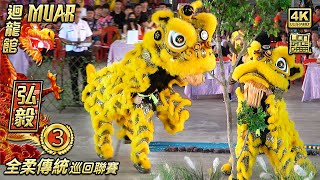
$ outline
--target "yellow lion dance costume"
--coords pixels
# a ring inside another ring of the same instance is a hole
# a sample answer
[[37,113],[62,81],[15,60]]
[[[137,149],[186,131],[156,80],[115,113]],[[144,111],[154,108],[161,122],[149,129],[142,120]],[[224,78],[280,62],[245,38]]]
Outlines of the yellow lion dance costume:
[[[174,134],[184,129],[184,123],[189,117],[189,113],[183,106],[190,106],[191,102],[187,99],[182,98],[178,93],[174,92],[172,87],[175,83],[180,86],[185,86],[188,82],[195,81],[190,84],[196,84],[203,81],[203,73],[214,69],[216,64],[214,55],[211,46],[211,39],[214,33],[217,21],[214,15],[207,13],[201,13],[194,15],[195,10],[203,5],[200,0],[189,5],[182,7],[179,12],[179,17],[175,17],[173,12],[166,10],[153,13],[152,20],[159,25],[156,30],[146,33],[143,42],[136,45],[135,49],[127,53],[123,60],[110,66],[95,72],[93,65],[87,65],[88,83],[83,92],[82,99],[86,110],[90,113],[92,120],[92,124],[95,132],[94,139],[96,152],[104,158],[109,159],[113,157],[113,150],[111,136],[113,129],[112,121],[115,120],[122,129],[118,133],[119,138],[126,136],[130,138],[132,151],[131,154],[131,159],[139,172],[144,173],[150,172],[151,164],[147,156],[149,152],[149,143],[153,138],[154,127],[151,119],[155,110],[157,113],[157,117],[162,121],[167,132]],[[144,97],[142,104],[135,104],[134,100],[137,96]]]
[[[290,81],[294,80],[302,76],[304,70],[302,64],[295,64],[295,55],[288,55],[288,47],[278,47],[272,50],[262,48],[260,42],[254,41],[248,49],[248,54],[251,60],[244,64],[238,66],[233,73],[233,79],[245,85],[237,89],[236,92],[238,99],[238,104],[237,115],[242,109],[242,102],[246,101],[248,105],[255,108],[262,107],[266,114],[265,122],[268,127],[260,133],[260,136],[255,133],[249,133],[245,144],[245,137],[248,131],[248,124],[238,125],[238,140],[236,148],[237,166],[237,180],[248,179],[252,176],[252,169],[255,163],[258,153],[265,153],[272,165],[276,174],[283,179],[294,179],[297,177],[293,167],[299,165],[304,168],[306,172],[316,174],[316,170],[313,164],[308,158],[304,145],[294,127],[294,122],[290,120],[286,108],[286,104],[282,95],[289,89]],[[231,158],[230,163],[224,164],[222,170],[226,175],[231,172]]]

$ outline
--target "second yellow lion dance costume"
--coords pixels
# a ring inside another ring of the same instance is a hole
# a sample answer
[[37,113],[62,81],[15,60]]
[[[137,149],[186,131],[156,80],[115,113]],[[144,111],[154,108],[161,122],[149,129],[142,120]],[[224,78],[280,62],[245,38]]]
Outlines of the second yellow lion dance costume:
[[[214,55],[211,46],[211,39],[214,33],[217,22],[216,18],[212,14],[204,13],[194,14],[197,8],[203,6],[199,0],[189,5],[182,7],[179,11],[179,17],[175,17],[173,12],[166,10],[157,12],[152,16],[152,20],[158,24],[158,28],[154,31],[146,33],[143,42],[136,45],[135,49],[127,53],[123,60],[120,62],[104,68],[96,72],[92,65],[87,66],[88,84],[83,92],[82,97],[85,109],[90,113],[92,119],[92,123],[95,133],[94,138],[96,153],[108,159],[113,157],[113,150],[111,136],[113,129],[112,121],[115,120],[122,128],[119,133],[119,139],[128,136],[131,140],[131,158],[138,171],[144,173],[149,172],[151,168],[151,163],[147,156],[149,152],[149,143],[153,138],[154,127],[151,118],[156,110],[158,118],[162,121],[167,132],[174,134],[184,129],[184,123],[189,117],[189,113],[183,106],[190,106],[191,102],[187,99],[182,98],[179,94],[173,91],[172,85],[177,84],[182,87],[188,82],[192,84],[196,84],[203,80],[203,73],[213,70],[216,64]],[[141,103],[134,103],[137,97],[144,97]]]
[[[290,81],[294,80],[302,76],[304,71],[302,65],[295,63],[295,55],[288,55],[288,47],[278,47],[272,50],[268,49],[264,49],[258,41],[254,41],[248,49],[249,61],[237,67],[231,77],[245,86],[237,89],[236,92],[238,99],[237,115],[244,109],[242,102],[246,101],[247,105],[256,108],[261,107],[266,114],[264,120],[266,125],[266,129],[260,133],[249,132],[249,124],[244,124],[238,125],[237,135],[238,135],[236,148],[237,164],[237,179],[241,180],[246,179],[250,179],[252,174],[252,170],[258,154],[263,153],[267,155],[276,174],[282,179],[288,179],[292,180],[297,179],[296,173],[294,171],[294,166],[299,165],[308,173],[316,174],[316,170],[314,166],[307,156],[307,153],[297,131],[294,126],[294,122],[290,119],[286,108],[286,104],[283,97],[283,93],[289,89]],[[231,170],[231,163],[223,165],[222,170],[224,173],[229,174]],[[245,140],[248,133],[247,141]]]

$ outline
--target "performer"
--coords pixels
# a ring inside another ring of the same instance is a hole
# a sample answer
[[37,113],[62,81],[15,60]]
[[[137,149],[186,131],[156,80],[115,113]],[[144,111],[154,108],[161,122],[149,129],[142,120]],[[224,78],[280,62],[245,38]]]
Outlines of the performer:
[[131,158],[137,170],[142,173],[146,173],[150,172],[151,164],[147,154],[149,154],[149,143],[153,138],[154,127],[151,118],[156,111],[157,117],[162,121],[167,132],[174,134],[184,129],[184,123],[189,117],[189,112],[183,108],[191,105],[191,101],[183,98],[173,90],[172,85],[177,84],[182,87],[188,82],[194,85],[198,85],[204,81],[203,73],[213,70],[216,64],[210,41],[214,33],[217,21],[214,15],[207,13],[200,13],[194,16],[194,12],[202,5],[201,1],[197,1],[189,5],[182,7],[179,11],[180,18],[174,17],[174,13],[168,10],[159,11],[152,15],[152,20],[158,24],[158,28],[145,34],[143,42],[136,45],[135,49],[127,53],[123,60],[120,62],[104,68],[96,72],[92,64],[87,66],[88,84],[82,94],[85,109],[90,113],[92,119],[92,123],[95,133],[94,137],[96,153],[107,160],[113,157],[113,150],[111,136],[113,132],[112,120],[114,120],[123,128],[118,132],[118,137],[122,138],[127,135],[131,141]]

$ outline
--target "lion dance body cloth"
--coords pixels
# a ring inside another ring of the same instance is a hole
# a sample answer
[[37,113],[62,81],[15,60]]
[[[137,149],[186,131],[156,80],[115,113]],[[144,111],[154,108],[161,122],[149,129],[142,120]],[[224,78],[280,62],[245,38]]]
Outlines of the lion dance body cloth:
[[[191,106],[191,101],[183,98],[173,90],[172,86],[176,84],[180,86],[184,86],[188,83],[195,85],[202,83],[204,79],[203,73],[207,72],[215,68],[215,58],[211,46],[211,39],[214,33],[217,21],[213,14],[201,13],[194,15],[195,10],[203,5],[199,0],[189,5],[181,8],[177,18],[170,10],[159,11],[152,15],[152,20],[159,25],[156,30],[146,33],[142,43],[137,44],[134,50],[127,53],[123,60],[108,67],[106,67],[96,72],[92,64],[87,66],[88,84],[85,88],[82,94],[85,109],[90,113],[94,130],[94,138],[96,153],[104,158],[109,159],[113,157],[113,150],[111,136],[114,130],[112,123],[114,120],[121,128],[118,134],[119,139],[125,136],[130,137],[131,143],[131,159],[138,171],[143,173],[151,171],[151,163],[147,156],[149,152],[149,143],[153,138],[154,127],[151,119],[155,111],[158,118],[162,121],[167,132],[174,134],[184,129],[184,123],[189,117],[189,112],[183,108],[186,106]],[[134,104],[134,98],[138,96],[143,97],[142,104]]]
[[[290,119],[286,108],[286,104],[282,94],[287,92],[290,86],[290,82],[302,76],[304,71],[302,64],[295,63],[295,55],[288,55],[288,47],[281,46],[272,50],[268,49],[264,49],[258,41],[253,41],[248,50],[250,60],[244,64],[238,66],[235,70],[233,75],[233,79],[241,83],[243,86],[237,89],[236,92],[238,99],[238,107],[237,111],[238,117],[244,108],[251,107],[255,109],[255,113],[260,112],[256,110],[259,108],[266,114],[263,120],[266,128],[259,133],[253,132],[248,133],[250,124],[238,124],[236,153],[237,159],[237,180],[250,179],[257,155],[262,152],[268,157],[276,174],[281,179],[298,179],[293,167],[297,165],[303,168],[307,173],[315,175],[316,171],[315,167],[307,157],[307,153],[297,131],[294,126],[294,122]],[[230,173],[231,169],[231,164],[225,164],[222,168],[223,173]],[[257,124],[257,118],[252,122]],[[248,132],[247,142],[245,136]],[[244,107],[243,102],[246,102],[246,107]]]

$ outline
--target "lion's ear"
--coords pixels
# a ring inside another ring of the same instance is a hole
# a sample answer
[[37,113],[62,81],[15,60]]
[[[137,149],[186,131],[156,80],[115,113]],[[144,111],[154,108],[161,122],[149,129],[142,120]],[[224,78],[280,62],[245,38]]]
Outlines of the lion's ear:
[[304,72],[304,68],[302,64],[295,64],[294,66],[290,68],[290,75],[288,79],[292,81],[299,78],[303,76]]
[[250,60],[251,59],[257,59],[257,58],[260,54],[255,53],[261,49],[261,44],[257,41],[253,41],[250,45],[247,50],[248,52]]
[[166,24],[170,19],[174,17],[174,13],[172,11],[168,10],[162,10],[155,12],[152,16],[152,21],[156,23],[157,24]]

